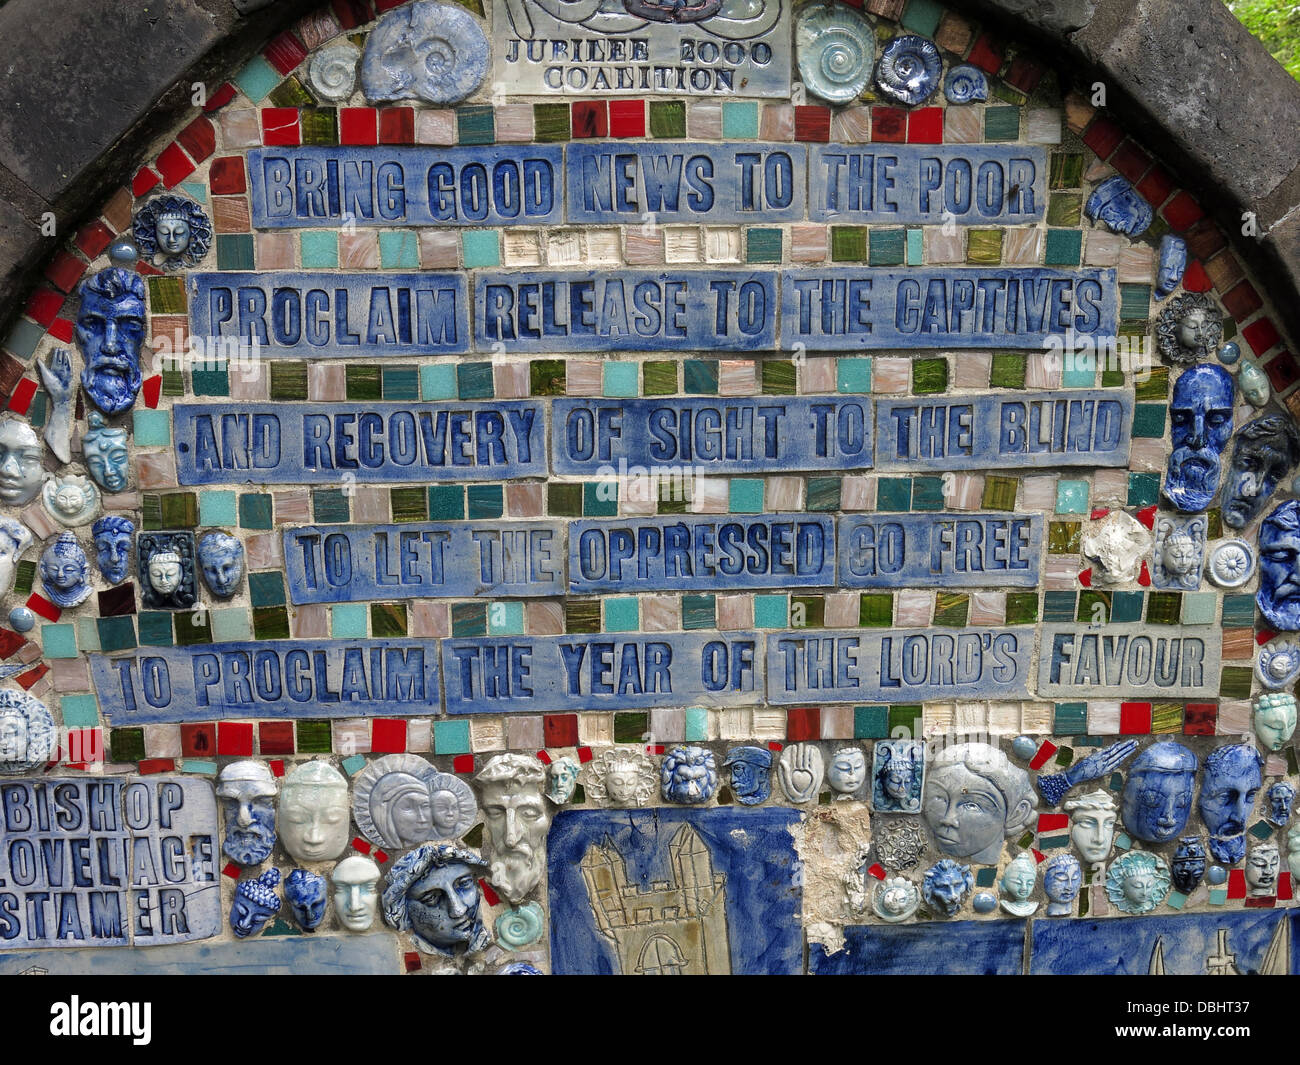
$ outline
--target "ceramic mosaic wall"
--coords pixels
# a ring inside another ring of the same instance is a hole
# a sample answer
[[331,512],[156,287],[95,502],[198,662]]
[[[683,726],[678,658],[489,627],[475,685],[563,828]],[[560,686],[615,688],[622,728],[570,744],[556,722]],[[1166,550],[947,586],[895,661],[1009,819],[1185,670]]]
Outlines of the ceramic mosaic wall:
[[1258,286],[1180,179],[1038,57],[931,0],[831,4],[572,4],[335,0],[279,36],[219,87],[52,260],[0,353],[4,611],[0,744],[4,817],[0,968],[74,969],[610,973],[1287,971],[1300,832],[1287,835],[1296,778],[1294,681],[1300,669],[1297,369]]

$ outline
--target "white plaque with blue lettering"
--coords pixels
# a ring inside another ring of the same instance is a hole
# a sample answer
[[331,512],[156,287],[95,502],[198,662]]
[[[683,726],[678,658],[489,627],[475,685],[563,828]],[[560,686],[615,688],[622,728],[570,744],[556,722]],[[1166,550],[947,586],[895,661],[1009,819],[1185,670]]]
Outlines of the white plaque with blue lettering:
[[1221,661],[1221,629],[1216,625],[1189,627],[1123,624],[1094,627],[1043,624],[1040,639],[1038,694],[1040,698],[1071,697],[1110,699],[1146,698],[1153,699],[1218,698]]

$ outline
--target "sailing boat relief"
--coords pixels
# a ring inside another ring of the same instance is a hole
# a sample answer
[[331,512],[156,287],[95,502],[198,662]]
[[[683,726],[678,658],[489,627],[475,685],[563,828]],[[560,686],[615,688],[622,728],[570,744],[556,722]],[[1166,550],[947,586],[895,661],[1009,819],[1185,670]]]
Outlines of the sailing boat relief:
[[[1279,922],[1270,942],[1257,975],[1288,975],[1291,970],[1291,939],[1289,918],[1284,916]],[[1206,975],[1218,976],[1227,975],[1243,975],[1237,967],[1235,954],[1229,951],[1228,942],[1229,930],[1220,927],[1217,931],[1217,945],[1215,951],[1206,956]],[[1153,948],[1148,969],[1148,975],[1167,975],[1164,960],[1163,937],[1158,937]]]

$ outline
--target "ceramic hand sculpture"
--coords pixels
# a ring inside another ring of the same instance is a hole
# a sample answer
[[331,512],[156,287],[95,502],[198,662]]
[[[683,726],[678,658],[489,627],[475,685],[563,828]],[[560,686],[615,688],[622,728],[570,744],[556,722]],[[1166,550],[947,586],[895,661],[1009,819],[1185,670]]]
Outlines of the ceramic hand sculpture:
[[1112,773],[1137,750],[1138,744],[1136,740],[1125,740],[1096,752],[1074,763],[1062,773],[1036,777],[1036,786],[1043,797],[1052,807],[1059,806],[1066,793],[1075,786],[1099,779]]
[[36,365],[46,391],[50,398],[50,409],[43,435],[46,442],[60,462],[66,464],[71,461],[71,450],[70,446],[73,410],[75,405],[76,389],[70,355],[66,349],[59,348],[52,351],[47,363],[37,361]]
[[823,781],[824,763],[820,747],[810,743],[797,743],[785,747],[778,760],[778,780],[788,800],[795,803],[806,803],[816,799]]

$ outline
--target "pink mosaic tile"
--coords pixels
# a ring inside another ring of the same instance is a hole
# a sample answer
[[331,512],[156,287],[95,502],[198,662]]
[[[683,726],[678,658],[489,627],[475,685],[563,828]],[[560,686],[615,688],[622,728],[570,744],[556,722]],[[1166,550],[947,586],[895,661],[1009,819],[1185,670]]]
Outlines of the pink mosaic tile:
[[953,510],[970,511],[981,509],[984,487],[984,476],[979,474],[954,474],[943,479],[945,505]]
[[1006,620],[1006,593],[998,591],[976,591],[971,593],[969,620],[971,625],[1002,625]]
[[1162,472],[1167,465],[1168,449],[1163,438],[1138,438],[1131,441],[1129,469],[1138,472]]
[[628,227],[625,234],[624,257],[628,265],[657,265],[664,263],[664,245],[662,232],[658,227],[650,226]]
[[534,114],[532,105],[522,104],[520,105],[501,105],[494,108],[494,125],[496,141],[500,143],[530,143],[534,137]]
[[342,32],[342,28],[332,11],[326,8],[304,16],[294,26],[294,32],[309,52],[314,50],[324,43]]
[[785,142],[793,141],[795,136],[795,127],[794,110],[792,106],[783,104],[763,105],[761,112],[759,137],[762,141]]
[[718,394],[722,396],[745,396],[755,394],[758,390],[757,364],[752,360],[721,360],[718,365]]
[[498,361],[493,367],[495,398],[502,399],[512,399],[527,398],[531,394],[529,365],[524,362],[506,362]]
[[388,522],[390,515],[389,498],[389,490],[383,487],[363,485],[353,487],[352,506],[352,521],[381,523]]
[[1117,266],[1123,249],[1127,243],[1125,237],[1099,229],[1085,232],[1084,264],[1095,266]]
[[981,142],[983,138],[983,108],[975,106],[967,106],[953,107],[944,108],[944,141],[948,144],[972,144]]
[[824,619],[826,628],[845,628],[856,627],[859,621],[860,603],[860,594],[856,591],[838,591],[825,594],[824,607]]
[[832,140],[838,143],[868,143],[871,139],[871,113],[868,107],[854,106],[832,114]]
[[330,616],[329,607],[324,604],[311,604],[293,608],[293,631],[296,638],[303,639],[318,639],[330,637]]
[[793,262],[821,262],[827,258],[829,227],[818,225],[795,225],[790,227],[790,255]]
[[951,11],[945,11],[935,34],[935,42],[940,48],[957,55],[964,55],[973,37],[974,31],[970,22]]
[[687,136],[693,139],[720,140],[722,135],[722,108],[720,103],[708,102],[692,102],[687,109]]
[[[422,600],[413,600],[408,606],[408,629],[411,636],[421,638],[441,638],[451,635],[449,604]],[[529,602],[525,605],[526,625],[531,633],[535,631],[530,627],[533,620],[532,607],[545,604]]]
[[920,627],[929,626],[933,608],[933,592],[924,590],[905,590],[898,591],[895,597],[894,623],[896,628]]
[[218,117],[223,148],[230,149],[257,147],[261,145],[261,130],[259,116],[256,109],[246,108],[227,108],[218,113]]
[[461,241],[459,232],[452,229],[420,229],[418,233],[421,266],[426,269],[435,268],[458,268],[460,264]]
[[246,550],[247,565],[250,570],[273,569],[283,568],[282,537],[279,532],[267,532],[269,533],[246,534],[243,538]]
[[1224,699],[1219,704],[1216,726],[1216,735],[1247,736],[1253,732],[1253,709],[1250,700]]
[[143,726],[144,736],[144,748],[146,756],[150,758],[178,758],[182,755],[180,726],[176,724],[154,724]]
[[326,364],[313,362],[308,364],[308,392],[310,400],[319,401],[343,401],[346,395],[346,368],[340,364]]
[[599,396],[603,394],[603,382],[602,363],[593,360],[569,359],[566,369],[566,394],[570,396]]
[[1019,503],[1022,508],[1033,511],[1054,512],[1056,503],[1057,476],[1032,476],[1023,478],[1020,491]]
[[306,523],[312,521],[310,494],[307,490],[301,489],[286,490],[273,493],[274,515],[277,524]]
[[910,390],[911,376],[911,360],[905,358],[879,357],[873,360],[872,385],[874,394],[897,395],[905,394]]
[[1002,258],[1004,264],[1038,264],[1042,262],[1045,250],[1045,231],[1038,228],[1011,228],[1003,230],[1003,247]]
[[848,474],[841,479],[841,510],[848,512],[872,511],[875,507],[877,482],[875,477],[859,474]]
[[753,598],[750,593],[731,595],[717,595],[716,600],[716,614],[717,628],[725,630],[741,630],[751,628],[753,624]]
[[952,369],[952,385],[956,388],[987,389],[992,363],[992,354],[985,352],[958,352],[951,361]]
[[697,477],[694,481],[694,492],[688,508],[690,513],[705,513],[724,514],[729,512],[729,479],[721,477]]
[[86,692],[91,690],[87,657],[72,659],[47,659],[51,669],[50,675],[55,690],[61,692]]
[[455,112],[450,110],[431,110],[417,109],[416,114],[416,140],[417,144],[456,145],[458,138],[457,124]]
[[269,393],[269,372],[265,363],[255,363],[234,369],[228,374],[231,399],[237,401],[266,401]]
[[420,753],[432,751],[432,720],[427,719],[407,719],[407,752]]
[[255,234],[256,262],[259,270],[284,270],[297,268],[298,236],[295,232],[274,232]]
[[[139,485],[142,490],[149,490],[176,487],[176,469],[174,453],[170,452],[158,453],[138,453],[134,456]],[[24,517],[25,522],[35,532],[37,527]]]
[[828,706],[821,709],[821,738],[827,740],[850,740],[854,738],[854,708],[850,706]]
[[377,232],[371,231],[359,231],[354,233],[339,232],[338,236],[340,269],[378,269],[380,265],[380,256]]
[[773,512],[801,511],[804,505],[805,478],[793,476],[770,476],[765,479],[765,501],[766,509]]
[[837,392],[838,359],[826,357],[807,357],[798,371],[801,394],[821,394]]
[[1120,254],[1118,280],[1123,283],[1151,284],[1154,275],[1155,249],[1146,244],[1129,244]]
[[505,741],[508,749],[524,751],[535,751],[546,747],[543,728],[543,719],[541,715],[510,715],[505,722]]
[[1128,488],[1128,475],[1125,469],[1099,469],[1093,473],[1093,486],[1090,503],[1093,508],[1104,506],[1114,507],[1123,505],[1127,498]]
[[1061,387],[1063,366],[1060,358],[1030,352],[1026,362],[1026,387],[1034,389],[1056,389]]
[[1089,735],[1113,735],[1118,733],[1120,721],[1120,704],[1116,701],[1092,701],[1087,704],[1087,726]]
[[640,600],[641,626],[644,631],[651,632],[675,631],[679,629],[680,615],[677,598],[670,596],[642,596]]
[[650,710],[650,731],[652,743],[676,743],[685,739],[686,713],[684,709],[676,708],[656,708]]
[[544,515],[546,503],[546,485],[539,483],[510,483],[505,486],[505,512],[507,517],[516,518],[540,517]]
[[965,232],[959,227],[954,227],[952,232],[945,232],[943,226],[924,227],[923,234],[923,247],[925,262],[932,264],[965,263]]

